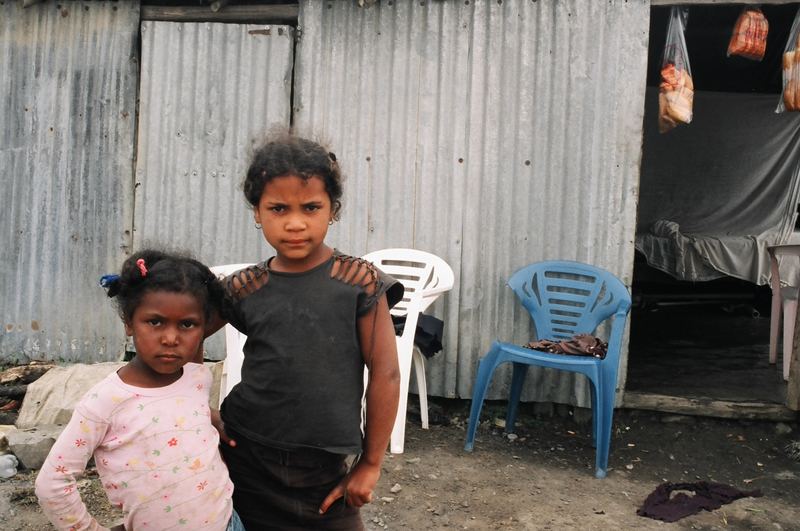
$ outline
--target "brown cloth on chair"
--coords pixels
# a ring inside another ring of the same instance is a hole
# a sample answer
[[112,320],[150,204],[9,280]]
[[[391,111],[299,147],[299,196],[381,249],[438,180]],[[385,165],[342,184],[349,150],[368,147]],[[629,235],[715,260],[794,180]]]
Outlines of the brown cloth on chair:
[[522,346],[535,350],[543,351],[551,353],[588,356],[598,357],[602,359],[606,356],[608,344],[589,334],[578,334],[567,340],[556,341],[545,339],[531,342]]
[[[711,482],[702,481],[694,483],[662,483],[646,498],[641,508],[637,509],[637,515],[667,522],[674,522],[688,516],[698,513],[702,510],[712,511],[722,506],[744,497],[759,497],[763,495],[760,490],[742,491],[732,486]],[[694,492],[694,497],[681,492],[670,498],[671,493],[678,490],[686,490]]]

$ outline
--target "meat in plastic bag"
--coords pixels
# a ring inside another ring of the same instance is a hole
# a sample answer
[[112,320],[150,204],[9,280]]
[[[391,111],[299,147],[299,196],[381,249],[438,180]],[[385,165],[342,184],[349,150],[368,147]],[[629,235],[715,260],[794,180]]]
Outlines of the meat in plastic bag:
[[680,124],[687,124],[691,122],[692,116],[694,87],[689,63],[688,52],[684,35],[686,22],[688,18],[688,9],[673,6],[670,13],[665,46],[662,60],[661,75],[661,82],[659,88],[659,131],[663,133],[667,132]]
[[776,109],[775,113],[780,113],[786,111],[800,111],[800,7],[793,22],[784,51],[782,61],[782,71],[783,85],[782,96]]
[[742,10],[736,22],[732,33],[727,52],[727,56],[736,55],[744,57],[748,59],[759,61],[763,59],[766,50],[767,38],[769,26],[768,22],[759,7],[745,6]]

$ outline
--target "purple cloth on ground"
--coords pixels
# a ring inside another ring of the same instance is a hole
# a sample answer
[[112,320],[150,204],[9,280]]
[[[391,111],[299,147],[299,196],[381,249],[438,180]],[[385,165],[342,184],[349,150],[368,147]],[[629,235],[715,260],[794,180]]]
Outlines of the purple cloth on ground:
[[[760,490],[742,491],[732,486],[711,482],[701,481],[694,483],[662,483],[646,498],[641,508],[637,509],[637,515],[667,522],[674,522],[688,516],[698,513],[702,510],[711,511],[717,509],[723,505],[744,497],[759,497],[763,495]],[[681,491],[671,498],[671,493],[679,490],[686,490],[694,492],[695,496],[689,496]]]

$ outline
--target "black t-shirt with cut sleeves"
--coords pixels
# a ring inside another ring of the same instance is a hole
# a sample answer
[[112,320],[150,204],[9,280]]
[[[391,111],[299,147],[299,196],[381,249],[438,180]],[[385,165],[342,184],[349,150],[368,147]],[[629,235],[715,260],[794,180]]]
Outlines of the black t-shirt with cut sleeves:
[[235,300],[230,323],[247,336],[240,383],[233,388],[221,407],[224,421],[235,431],[261,444],[281,449],[316,448],[339,454],[355,454],[361,451],[360,421],[364,363],[358,339],[357,320],[374,306],[380,297],[386,293],[390,308],[402,298],[403,288],[401,284],[366,261],[336,252],[329,260],[311,270],[300,273],[287,273],[269,270],[267,261],[232,275],[239,281],[228,285],[239,287],[232,294]]

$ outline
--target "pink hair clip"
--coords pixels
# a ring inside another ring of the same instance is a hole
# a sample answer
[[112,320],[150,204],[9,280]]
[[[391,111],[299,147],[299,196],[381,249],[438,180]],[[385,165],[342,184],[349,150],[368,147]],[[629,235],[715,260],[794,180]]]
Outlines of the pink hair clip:
[[148,271],[143,258],[141,258],[136,261],[136,264],[140,271],[142,277],[145,277]]

